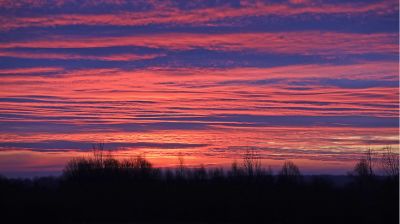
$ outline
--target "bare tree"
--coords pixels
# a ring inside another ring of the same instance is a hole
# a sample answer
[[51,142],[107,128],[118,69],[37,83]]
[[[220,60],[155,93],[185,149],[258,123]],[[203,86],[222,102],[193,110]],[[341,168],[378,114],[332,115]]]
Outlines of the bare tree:
[[374,174],[374,170],[376,158],[376,153],[370,148],[368,148],[363,154],[358,162],[355,166],[352,174],[360,177],[372,177]]
[[365,160],[365,168],[367,169],[367,173],[372,176],[373,174],[374,176],[374,171],[373,166],[374,168],[374,162],[376,158],[375,159],[375,154],[371,148],[368,148],[365,152],[363,160]]
[[184,158],[182,154],[180,152],[178,155],[178,161],[179,163],[177,171],[176,169],[177,176],[183,178],[185,174],[186,170]]
[[374,170],[373,168],[375,159],[375,154],[371,149],[367,149],[363,154],[360,159],[356,164],[354,167],[353,171],[348,174],[353,177],[356,181],[356,182],[362,186],[369,186],[373,183],[374,177]]
[[387,146],[383,148],[383,152],[380,160],[380,164],[382,168],[386,175],[393,178],[399,178],[399,153],[394,152],[392,148],[393,147]]
[[353,172],[354,175],[358,177],[363,178],[372,177],[373,175],[372,169],[367,159],[363,158],[355,165]]
[[229,175],[233,177],[237,177],[242,175],[242,173],[243,173],[241,168],[240,168],[238,163],[235,159],[231,165],[231,170],[229,171]]
[[152,169],[152,164],[146,159],[144,154],[142,155],[137,155],[135,159],[134,160],[133,165],[135,169],[142,170],[148,170]]
[[301,177],[301,173],[299,169],[293,162],[289,161],[285,161],[285,162],[280,172],[279,171],[279,176],[286,178],[297,178]]
[[262,168],[260,156],[253,150],[247,150],[244,156],[243,161],[243,166],[245,173],[249,176],[259,175],[262,174]]
[[92,144],[92,150],[94,161],[99,167],[103,167],[104,161],[104,143],[94,143],[96,144]]

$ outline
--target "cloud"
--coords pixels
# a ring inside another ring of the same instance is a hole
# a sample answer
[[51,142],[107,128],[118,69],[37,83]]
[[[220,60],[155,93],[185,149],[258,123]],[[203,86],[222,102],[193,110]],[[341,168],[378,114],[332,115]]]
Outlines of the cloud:
[[299,86],[331,86],[343,88],[356,89],[368,88],[379,87],[399,87],[398,82],[394,80],[372,80],[352,79],[338,78],[340,79],[328,78],[316,78],[311,80],[307,79],[301,79],[287,81],[284,79],[271,79],[249,80],[240,80],[224,81],[217,84],[224,85],[253,85],[257,86],[262,85],[270,85],[283,84]]
[[109,133],[122,132],[141,133],[161,131],[166,130],[170,131],[185,130],[204,130],[210,127],[205,123],[185,121],[185,122],[164,121],[146,122],[134,122],[127,120],[123,123],[112,123],[108,122],[100,123],[99,120],[100,118],[95,116],[89,117],[82,116],[50,117],[27,116],[14,114],[0,114],[0,116],[4,121],[0,125],[0,133],[4,134],[9,133],[18,133],[22,134],[27,133],[49,133],[58,134],[62,133],[66,134],[83,133]]
[[73,54],[53,53],[31,52],[27,52],[29,51],[24,52],[18,51],[19,52],[7,51],[0,51],[0,57],[26,58],[35,59],[46,59],[69,60],[90,60],[113,61],[131,61],[144,60],[153,59],[159,57],[165,56],[165,54],[134,54],[130,53],[124,54],[99,55],[91,55]]
[[299,166],[311,169],[344,169],[351,166],[368,145],[379,150],[386,144],[398,148],[399,97],[398,34],[398,0],[349,1],[345,0],[204,1],[148,0],[104,0],[83,2],[78,0],[24,0],[18,1],[0,0],[0,171],[54,170],[62,167],[70,158],[86,154],[91,147],[91,142],[106,142],[117,158],[126,158],[137,153],[144,153],[155,166],[173,166],[176,162],[176,156],[182,153],[189,165],[206,164],[227,165],[234,159],[241,159],[242,153],[249,148],[256,150],[267,164],[280,164],[285,159],[293,159]]
[[[309,32],[255,33],[242,33],[208,34],[178,33],[109,37],[85,37],[71,38],[49,37],[44,40],[20,41],[5,43],[0,43],[0,48],[95,48],[104,47],[127,46],[145,47],[184,51],[194,49],[201,48],[209,50],[230,52],[241,51],[253,51],[261,53],[288,54],[311,55],[365,54],[396,54],[398,34],[390,33],[357,34],[347,33],[322,32]],[[368,44],[368,48],[364,47]]]
[[[93,143],[89,142],[77,141],[55,140],[50,141],[30,142],[0,142],[0,149],[5,150],[9,150],[17,148],[22,149],[38,152],[52,152],[75,151],[90,151]],[[109,142],[105,144],[105,150],[122,150],[126,148],[132,149],[135,148],[146,148],[169,149],[192,148],[204,147],[208,144],[200,144],[178,143],[173,143],[151,142]]]
[[64,69],[60,67],[33,67],[29,68],[23,68],[5,69],[0,69],[0,75],[17,75],[21,74],[25,75],[34,74],[38,74],[55,73],[63,71]]
[[[23,74],[17,75],[3,75],[0,82],[7,90],[0,93],[1,108],[0,113],[5,131],[22,132],[25,128],[26,132],[63,132],[67,133],[97,131],[101,132],[130,131],[135,132],[156,130],[202,130],[221,125],[226,127],[271,126],[282,124],[284,118],[277,118],[275,122],[268,118],[263,123],[261,118],[247,124],[245,115],[252,116],[271,116],[275,115],[317,117],[313,120],[302,121],[312,126],[318,119],[322,121],[320,125],[339,126],[340,117],[335,121],[329,116],[346,117],[342,120],[347,127],[364,125],[359,121],[350,122],[352,116],[361,117],[366,120],[365,125],[380,127],[392,127],[385,118],[393,119],[398,116],[397,62],[368,62],[358,64],[344,65],[302,65],[265,68],[233,68],[223,69],[201,68],[155,68],[131,70],[111,69],[92,69],[65,71],[52,75]],[[293,125],[301,125],[302,119],[293,118]],[[382,126],[372,124],[372,120],[383,121]],[[232,115],[243,115],[243,121],[238,117],[228,117]],[[327,122],[322,122],[327,115]],[[24,121],[28,123],[18,123]]]
[[343,79],[330,79],[326,78],[328,79],[319,79],[311,81],[309,80],[302,81],[294,83],[294,84],[299,85],[310,85],[310,84],[326,86],[335,86],[343,88],[356,89],[363,88],[384,87],[399,87],[398,82],[394,81],[378,80],[365,80]]
[[362,127],[397,127],[399,119],[397,118],[378,117],[358,116],[270,116],[260,115],[238,114],[226,114],[224,115],[197,117],[166,118],[154,118],[157,120],[191,121],[216,122],[226,123],[226,125],[231,126],[295,126],[328,126],[333,127],[337,126]]
[[[67,10],[62,12],[62,7],[57,7],[59,4],[49,4],[48,2],[43,4],[14,4],[7,1],[2,2],[3,11],[7,12],[11,8],[18,10],[23,10],[31,12],[30,14],[40,14],[34,11],[42,12],[45,10],[38,10],[38,8],[52,8],[59,13],[41,16],[21,16],[17,17],[11,16],[9,12],[0,18],[2,24],[1,29],[6,30],[15,29],[23,27],[49,27],[75,25],[87,25],[142,26],[153,24],[167,24],[171,26],[200,24],[211,25],[219,22],[238,18],[264,16],[272,16],[285,17],[303,15],[336,15],[341,14],[349,16],[362,14],[385,15],[395,13],[398,9],[397,1],[342,3],[340,2],[333,3],[300,1],[269,3],[265,3],[261,1],[241,1],[239,5],[234,6],[226,4],[222,4],[206,5],[185,3],[177,4],[173,1],[167,1],[163,2],[155,1],[150,1],[147,7],[142,4],[110,4],[110,2],[79,5],[84,10],[92,7],[101,8],[101,5],[106,8],[110,8],[111,13],[94,13],[89,10],[84,11],[80,13],[73,13]],[[32,5],[31,8],[25,6]]]

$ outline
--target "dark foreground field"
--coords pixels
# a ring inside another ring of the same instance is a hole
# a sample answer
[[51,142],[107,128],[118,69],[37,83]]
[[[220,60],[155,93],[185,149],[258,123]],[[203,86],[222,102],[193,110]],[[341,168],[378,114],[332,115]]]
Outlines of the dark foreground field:
[[231,170],[225,171],[219,169],[207,170],[203,168],[195,169],[187,169],[183,167],[167,171],[155,169],[144,159],[137,159],[129,164],[110,159],[97,164],[92,160],[73,160],[60,178],[42,178],[27,180],[0,178],[0,199],[1,223],[172,223],[346,223],[398,223],[399,196],[398,189],[398,179],[358,174],[349,178],[348,183],[336,185],[333,177],[314,176],[302,177],[293,163],[286,163],[282,170],[275,175],[254,165],[241,167],[234,164]]

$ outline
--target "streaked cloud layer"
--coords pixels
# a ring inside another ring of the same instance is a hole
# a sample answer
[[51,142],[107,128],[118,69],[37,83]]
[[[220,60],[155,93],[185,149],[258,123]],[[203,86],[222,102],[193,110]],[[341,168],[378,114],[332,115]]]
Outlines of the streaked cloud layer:
[[117,157],[128,157],[142,152],[158,166],[175,166],[179,155],[184,155],[189,165],[226,165],[249,149],[257,150],[266,165],[279,166],[285,158],[294,160],[307,172],[316,173],[321,172],[344,173],[366,147],[378,148],[388,145],[398,148],[399,98],[398,35],[398,1],[390,0],[345,1],[340,0],[242,1],[114,1],[110,0],[98,1],[12,1],[2,0],[0,7],[0,172],[12,174],[60,170],[66,160],[72,157],[87,154],[92,142],[105,142]]

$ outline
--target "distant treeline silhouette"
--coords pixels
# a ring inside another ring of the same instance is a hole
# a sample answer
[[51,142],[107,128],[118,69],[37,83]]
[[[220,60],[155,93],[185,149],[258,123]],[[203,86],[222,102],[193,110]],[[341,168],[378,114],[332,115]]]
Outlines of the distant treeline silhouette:
[[[185,165],[183,157],[179,157],[179,166],[174,169],[164,169],[154,168],[151,163],[142,156],[120,161],[107,154],[103,144],[95,144],[93,148],[93,158],[76,158],[69,161],[60,177],[45,177],[33,179],[11,179],[0,176],[0,207],[2,223],[15,223],[19,222],[32,223],[40,222],[63,223],[399,223],[399,166],[398,155],[389,147],[384,148],[384,152],[378,159],[376,154],[369,149],[349,174],[350,181],[344,184],[334,184],[335,176],[303,176],[298,168],[293,162],[285,161],[280,171],[275,175],[271,169],[262,168],[259,156],[253,151],[249,151],[245,154],[242,163],[234,162],[230,169],[197,167],[188,169]],[[378,163],[385,172],[385,176],[376,176],[374,168]]]

